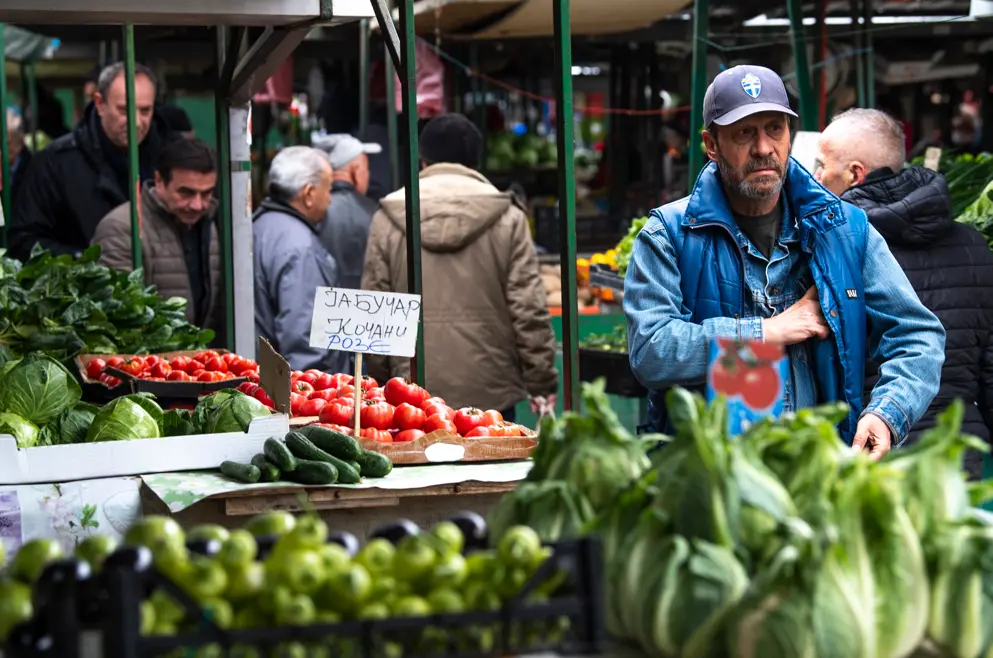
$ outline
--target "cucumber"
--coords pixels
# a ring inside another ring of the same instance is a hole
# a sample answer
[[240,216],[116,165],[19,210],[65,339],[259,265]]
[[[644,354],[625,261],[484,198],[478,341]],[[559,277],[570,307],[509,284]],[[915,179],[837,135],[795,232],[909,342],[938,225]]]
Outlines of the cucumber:
[[379,478],[384,477],[392,471],[393,465],[390,459],[384,455],[375,451],[363,450],[362,454],[358,459],[361,475],[367,477]]
[[261,482],[271,482],[278,481],[281,476],[279,469],[266,459],[265,455],[260,453],[254,456],[251,461],[251,464],[257,467],[261,472]]
[[344,484],[355,484],[361,480],[361,469],[353,466],[348,462],[331,455],[317,447],[302,434],[298,432],[291,432],[286,435],[286,445],[292,453],[301,459],[324,462],[333,465],[337,471],[337,482]]
[[347,464],[353,468],[357,472],[361,473],[361,464],[356,460],[345,460]]
[[292,471],[296,468],[297,460],[285,444],[277,439],[270,438],[265,441],[263,446],[265,458],[273,464],[284,474]]
[[328,428],[312,425],[297,428],[295,431],[301,434],[324,452],[343,460],[356,460],[361,454],[362,449],[359,443],[352,437]]
[[322,461],[301,460],[297,460],[297,466],[295,470],[287,476],[289,480],[300,484],[323,485],[327,485],[334,484],[338,478],[338,471],[332,464]]
[[223,461],[220,466],[221,473],[227,477],[243,483],[257,483],[261,476],[261,472],[259,468],[251,464],[246,464],[230,461]]

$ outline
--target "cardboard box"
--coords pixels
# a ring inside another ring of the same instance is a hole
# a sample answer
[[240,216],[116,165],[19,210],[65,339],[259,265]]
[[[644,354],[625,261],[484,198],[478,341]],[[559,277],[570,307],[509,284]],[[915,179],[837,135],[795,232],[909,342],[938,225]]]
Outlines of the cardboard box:
[[187,470],[217,469],[222,461],[229,460],[247,463],[256,454],[262,451],[264,441],[271,437],[281,438],[289,431],[289,418],[282,414],[254,419],[246,433],[237,432],[150,439],[140,439],[18,449],[14,437],[0,434],[0,485],[38,483],[50,483]]
[[[235,387],[248,380],[243,377],[217,382],[201,382],[161,381],[141,379],[114,369],[108,369],[107,372],[121,380],[122,384],[111,389],[101,382],[89,378],[86,373],[88,364],[97,357],[106,360],[115,356],[126,358],[133,355],[98,355],[88,354],[76,356],[75,362],[79,372],[79,377],[84,389],[84,399],[110,399],[132,393],[150,393],[163,400],[196,400],[204,394]],[[168,361],[178,356],[192,357],[205,350],[185,350],[161,353],[156,355]],[[223,355],[227,350],[214,350]]]

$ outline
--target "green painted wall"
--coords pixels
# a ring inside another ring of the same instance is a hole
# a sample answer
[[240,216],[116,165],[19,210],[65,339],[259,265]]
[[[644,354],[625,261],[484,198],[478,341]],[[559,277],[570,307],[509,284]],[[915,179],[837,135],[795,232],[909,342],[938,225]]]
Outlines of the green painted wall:
[[212,94],[189,95],[175,95],[168,101],[186,111],[194,128],[197,137],[212,145],[216,145],[215,108],[214,98]]

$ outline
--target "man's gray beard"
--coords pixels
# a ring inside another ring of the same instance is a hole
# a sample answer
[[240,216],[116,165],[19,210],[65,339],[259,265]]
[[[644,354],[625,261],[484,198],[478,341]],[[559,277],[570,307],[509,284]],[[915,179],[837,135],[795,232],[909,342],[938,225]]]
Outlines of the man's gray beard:
[[783,181],[781,177],[774,186],[768,190],[762,190],[757,187],[745,179],[737,179],[734,171],[723,158],[718,158],[718,165],[722,180],[726,187],[732,190],[742,197],[754,200],[762,200],[771,198],[777,195],[782,191]]

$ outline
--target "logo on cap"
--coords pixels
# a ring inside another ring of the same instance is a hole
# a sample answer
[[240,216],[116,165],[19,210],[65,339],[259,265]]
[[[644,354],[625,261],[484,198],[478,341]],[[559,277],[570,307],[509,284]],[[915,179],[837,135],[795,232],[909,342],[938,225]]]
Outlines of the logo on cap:
[[762,84],[760,79],[753,74],[747,74],[741,81],[741,85],[746,94],[750,97],[754,99],[758,98],[761,92]]

